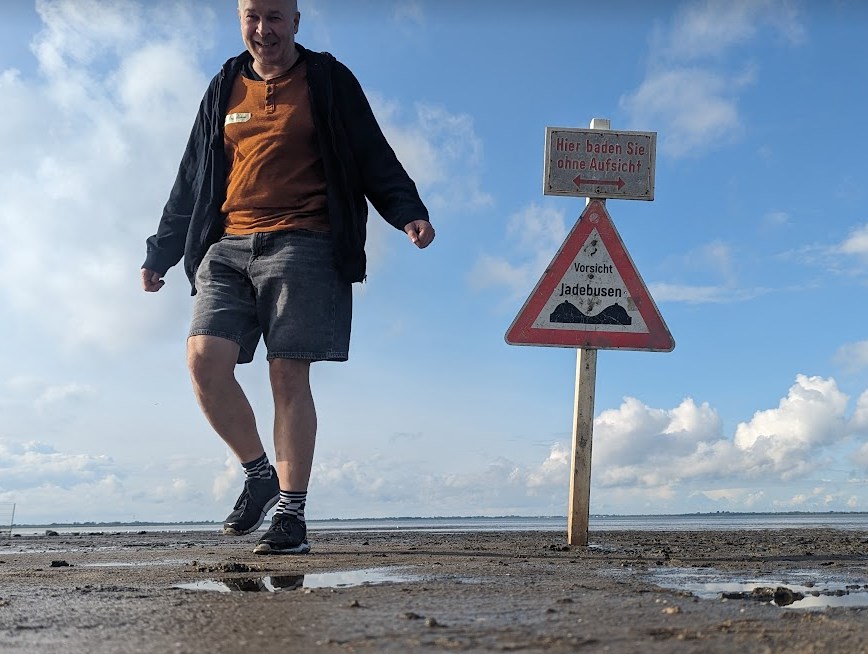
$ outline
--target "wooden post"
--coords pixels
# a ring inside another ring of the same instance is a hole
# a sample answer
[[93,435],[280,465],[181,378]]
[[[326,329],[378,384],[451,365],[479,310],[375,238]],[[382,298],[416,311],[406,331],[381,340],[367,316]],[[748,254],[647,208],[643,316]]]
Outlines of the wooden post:
[[571,465],[572,472],[570,482],[570,511],[568,517],[568,544],[586,546],[588,542],[588,533],[590,497],[591,463],[597,354],[597,349],[577,349],[577,360]]
[[[591,464],[597,358],[597,349],[579,348],[577,352],[577,358],[571,464],[568,523],[568,544],[573,545],[587,546],[590,509]],[[590,129],[610,130],[610,120],[596,118],[591,121]],[[588,197],[586,204],[592,200]]]

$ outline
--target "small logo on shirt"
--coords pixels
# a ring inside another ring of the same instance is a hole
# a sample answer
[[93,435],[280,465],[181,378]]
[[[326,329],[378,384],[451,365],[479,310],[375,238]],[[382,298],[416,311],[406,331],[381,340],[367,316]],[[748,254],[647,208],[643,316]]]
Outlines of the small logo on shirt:
[[238,123],[248,122],[252,117],[252,113],[233,113],[231,114],[227,114],[225,120],[225,125],[228,125]]

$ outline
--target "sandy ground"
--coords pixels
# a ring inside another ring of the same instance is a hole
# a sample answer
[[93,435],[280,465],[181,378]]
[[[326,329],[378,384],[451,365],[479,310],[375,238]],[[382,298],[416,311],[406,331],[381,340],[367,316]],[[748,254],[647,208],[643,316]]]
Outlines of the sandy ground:
[[[301,557],[265,557],[252,554],[255,535],[235,539],[208,532],[100,533],[16,537],[0,543],[0,652],[451,652],[729,652],[868,653],[868,535],[855,532],[795,529],[778,531],[690,532],[591,532],[591,547],[566,547],[564,534],[549,532],[479,533],[369,532],[312,532],[312,553]],[[762,579],[782,603],[794,600],[790,591],[801,589],[817,603],[833,596],[852,605],[809,609],[783,607],[736,592],[725,600],[719,592],[690,592],[685,585],[705,580],[745,581]],[[342,586],[354,579],[324,573],[370,571],[364,585]]]

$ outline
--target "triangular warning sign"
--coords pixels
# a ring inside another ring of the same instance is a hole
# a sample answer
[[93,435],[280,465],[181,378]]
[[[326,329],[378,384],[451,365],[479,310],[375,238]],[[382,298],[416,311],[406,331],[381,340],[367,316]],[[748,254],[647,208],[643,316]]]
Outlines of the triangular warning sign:
[[655,304],[637,271],[603,203],[596,200],[589,203],[506,333],[505,342],[514,345],[534,345],[597,349],[623,349],[661,351],[672,351],[675,343]]

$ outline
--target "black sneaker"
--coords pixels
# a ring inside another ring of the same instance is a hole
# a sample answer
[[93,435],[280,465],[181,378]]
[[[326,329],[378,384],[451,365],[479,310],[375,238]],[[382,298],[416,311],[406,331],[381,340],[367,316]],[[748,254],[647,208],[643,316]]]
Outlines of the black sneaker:
[[248,534],[258,529],[262,523],[266,514],[279,500],[279,481],[275,470],[272,465],[272,476],[268,479],[246,479],[244,489],[236,502],[234,509],[224,521],[223,534],[237,536]]
[[295,516],[287,514],[275,514],[272,519],[272,525],[260,539],[254,549],[254,554],[306,554],[311,550],[306,538],[306,525]]

